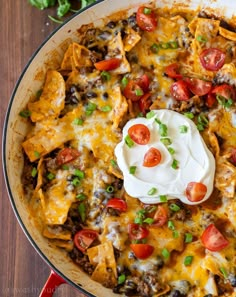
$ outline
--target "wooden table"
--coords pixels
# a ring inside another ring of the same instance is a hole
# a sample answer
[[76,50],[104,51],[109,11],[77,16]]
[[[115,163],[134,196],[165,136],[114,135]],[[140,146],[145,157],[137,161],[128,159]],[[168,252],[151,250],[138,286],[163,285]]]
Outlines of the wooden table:
[[[0,68],[1,74],[0,79],[1,93],[1,138],[3,124],[8,103],[15,84],[24,67],[31,56],[41,43],[59,24],[49,21],[48,14],[55,16],[56,12],[54,8],[42,11],[36,9],[29,5],[28,0],[8,0],[1,1],[0,18]],[[6,190],[2,172],[1,169],[0,187],[1,191],[0,208],[0,297],[37,297],[39,294],[51,270],[36,252],[26,238],[19,225],[15,217],[10,204]],[[64,285],[59,287],[54,296],[61,297],[86,297],[82,293],[68,285]]]

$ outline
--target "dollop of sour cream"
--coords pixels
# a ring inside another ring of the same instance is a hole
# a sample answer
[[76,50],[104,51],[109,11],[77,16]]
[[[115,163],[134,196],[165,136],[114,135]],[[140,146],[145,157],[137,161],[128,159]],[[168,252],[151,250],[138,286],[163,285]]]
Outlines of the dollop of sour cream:
[[[127,193],[131,196],[140,199],[143,203],[150,204],[158,203],[163,201],[163,196],[166,199],[180,199],[183,203],[191,205],[200,203],[208,199],[212,192],[213,188],[215,169],[215,160],[212,154],[207,147],[198,130],[194,122],[183,115],[170,110],[162,109],[151,111],[146,118],[142,117],[132,119],[126,123],[123,129],[123,136],[122,141],[115,147],[115,153],[117,160],[117,164],[123,173],[124,179],[124,187]],[[143,124],[150,130],[150,138],[147,144],[139,144],[131,140],[131,144],[126,142],[129,128],[137,124]],[[202,183],[207,187],[206,193],[202,200],[195,202],[188,199],[186,195],[186,189],[188,184],[193,182]],[[160,163],[152,167],[147,167],[143,165],[145,155],[150,148],[154,148],[159,150],[161,154],[161,159]]]

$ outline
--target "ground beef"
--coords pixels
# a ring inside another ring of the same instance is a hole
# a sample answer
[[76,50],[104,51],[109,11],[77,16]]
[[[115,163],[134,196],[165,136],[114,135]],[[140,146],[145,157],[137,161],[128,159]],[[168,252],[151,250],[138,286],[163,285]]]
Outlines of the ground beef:
[[72,260],[81,267],[84,271],[90,275],[92,274],[94,270],[94,266],[89,262],[89,260],[88,256],[79,251],[78,249],[74,247],[72,251],[69,254]]

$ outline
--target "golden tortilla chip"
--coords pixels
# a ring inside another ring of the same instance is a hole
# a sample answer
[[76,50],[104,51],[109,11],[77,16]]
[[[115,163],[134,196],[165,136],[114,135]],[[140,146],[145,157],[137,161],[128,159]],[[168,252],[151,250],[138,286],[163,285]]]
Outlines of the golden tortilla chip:
[[124,48],[125,51],[128,52],[140,41],[141,37],[138,33],[131,28],[129,27],[126,31],[126,35],[123,40]]
[[230,31],[222,27],[219,27],[219,34],[224,37],[230,40],[235,41],[236,41],[236,33],[232,31]]

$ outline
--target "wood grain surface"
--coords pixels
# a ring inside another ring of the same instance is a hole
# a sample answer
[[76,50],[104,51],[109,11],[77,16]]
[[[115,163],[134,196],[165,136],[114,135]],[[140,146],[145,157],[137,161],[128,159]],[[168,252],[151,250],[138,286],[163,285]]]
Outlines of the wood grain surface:
[[[1,73],[0,77],[1,119],[1,139],[2,137],[2,131],[6,110],[15,84],[18,78],[30,57],[43,41],[43,40],[59,25],[49,20],[48,15],[55,16],[56,12],[54,8],[42,11],[36,9],[29,5],[28,0],[0,0],[0,69]],[[33,248],[22,231],[15,217],[9,201],[6,189],[2,169],[1,171],[0,186],[1,191],[0,208],[0,297],[35,297],[39,296],[41,290],[49,274],[50,269]],[[85,297],[85,295],[68,285],[63,285],[54,293],[54,297]]]

